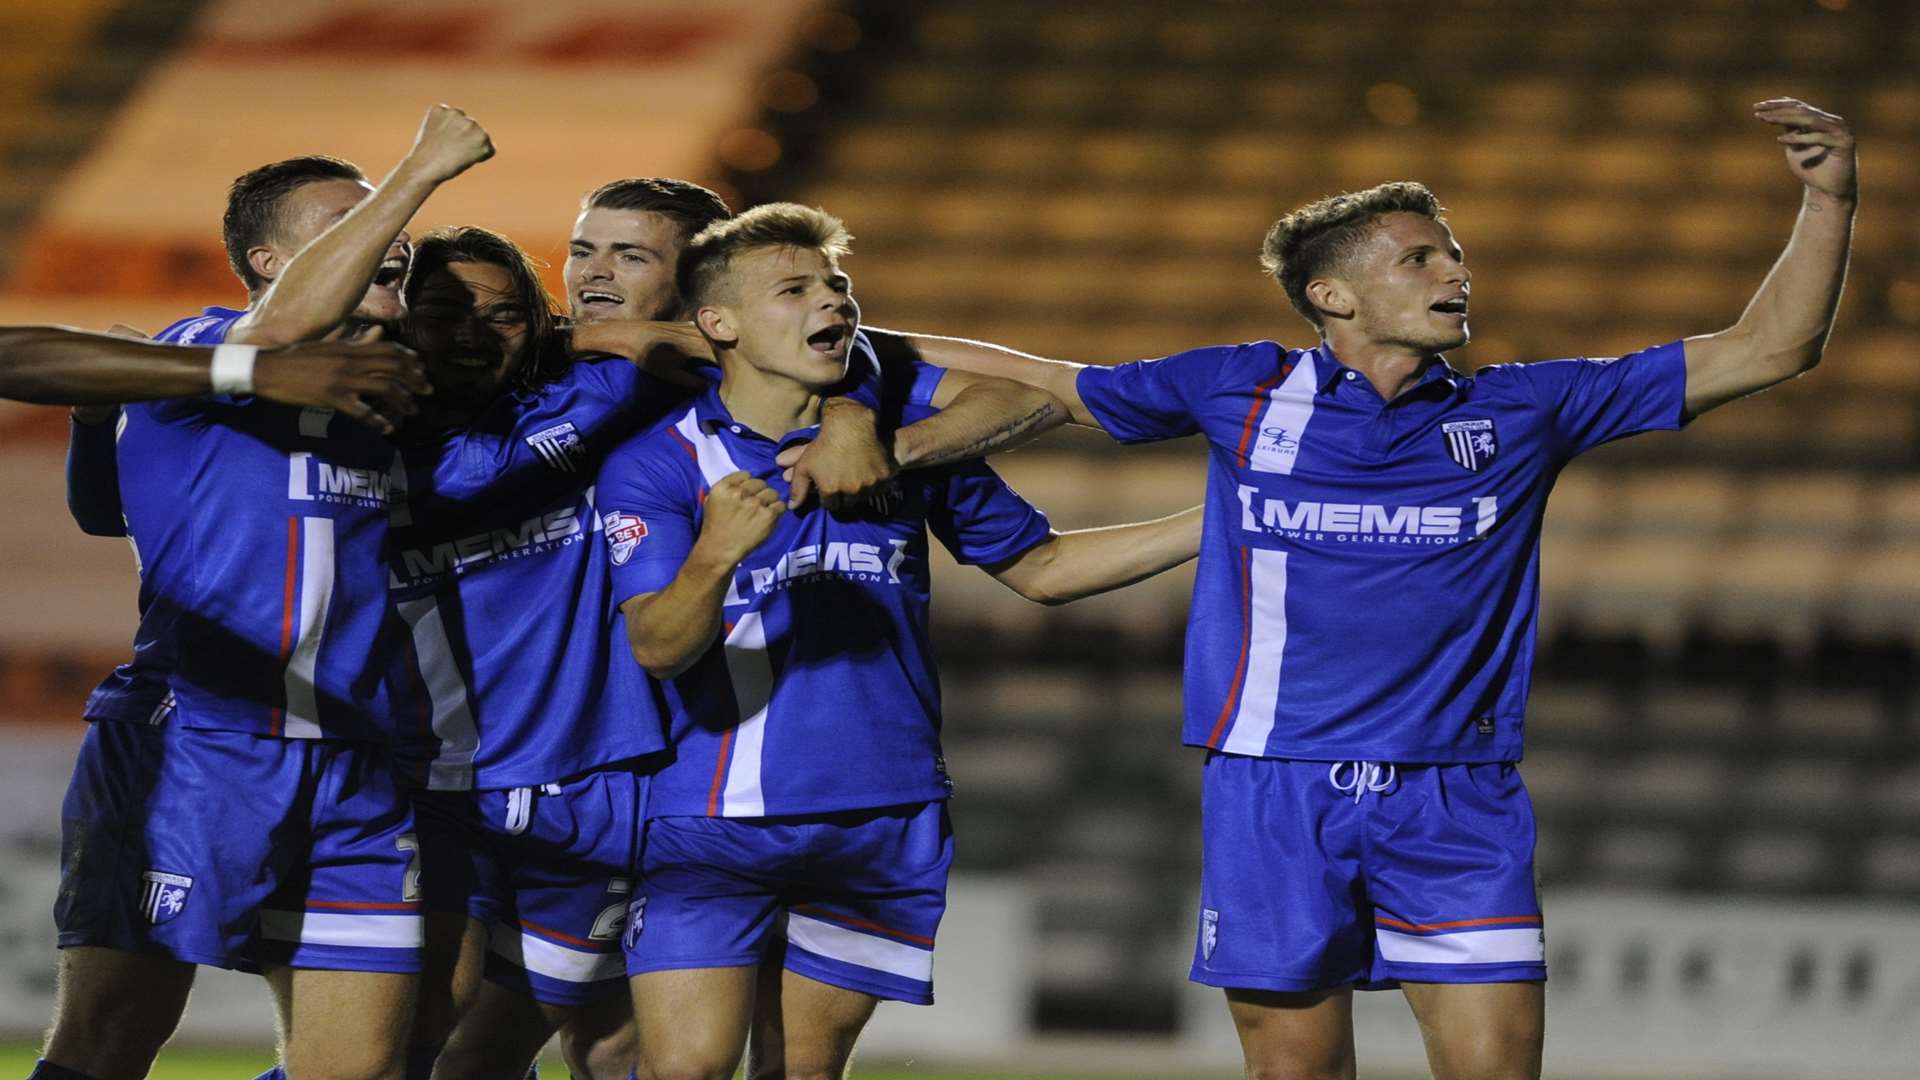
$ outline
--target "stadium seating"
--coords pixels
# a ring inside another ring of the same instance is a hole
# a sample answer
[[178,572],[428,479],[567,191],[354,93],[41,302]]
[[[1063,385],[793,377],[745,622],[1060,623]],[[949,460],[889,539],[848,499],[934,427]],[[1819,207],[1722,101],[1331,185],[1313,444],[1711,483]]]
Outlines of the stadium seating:
[[[1264,228],[1290,205],[1334,190],[1417,176],[1442,194],[1476,274],[1473,364],[1569,355],[1606,356],[1731,324],[1772,260],[1793,216],[1796,194],[1747,104],[1783,92],[1831,106],[1856,120],[1869,192],[1841,323],[1819,374],[1706,417],[1683,436],[1636,439],[1604,449],[1559,477],[1544,530],[1542,648],[1524,770],[1541,817],[1540,872],[1552,884],[1898,896],[1920,886],[1920,680],[1920,283],[1904,265],[1920,233],[1920,160],[1901,150],[1920,129],[1919,26],[1900,6],[1770,4],[1731,33],[1725,4],[1694,0],[1652,20],[1632,5],[1458,6],[1415,29],[1358,2],[1318,6],[1310,20],[1231,0],[1046,7],[984,0],[926,7],[806,171],[741,182],[836,208],[861,237],[850,265],[871,319],[1091,361],[1114,361],[1218,341],[1310,338],[1253,261]],[[1152,948],[1137,933],[1150,919],[1183,920],[1196,821],[1197,760],[1174,747],[1184,575],[1080,606],[1042,612],[984,580],[942,569],[937,610],[952,720],[962,862],[1043,874],[1047,1000],[1116,1003],[1185,946],[1186,927],[1169,920]],[[1122,451],[1069,439],[1005,460],[1005,472],[1067,528],[1178,508],[1159,493],[1196,490],[1203,450],[1190,445]],[[1410,62],[1389,74],[1355,62],[1396,47]],[[1168,903],[1142,884],[1161,880],[1177,893]],[[1101,1007],[1067,1018],[1098,1027]]]

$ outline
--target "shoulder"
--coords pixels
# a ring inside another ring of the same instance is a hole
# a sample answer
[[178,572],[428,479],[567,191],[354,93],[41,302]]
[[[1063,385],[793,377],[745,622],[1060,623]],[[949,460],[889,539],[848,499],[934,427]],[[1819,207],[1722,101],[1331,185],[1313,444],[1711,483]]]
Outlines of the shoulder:
[[223,342],[231,328],[245,315],[244,311],[210,306],[203,314],[174,321],[154,336],[156,342],[189,345],[209,345]]
[[674,411],[646,429],[622,441],[607,454],[602,469],[602,474],[625,475],[642,474],[653,475],[698,474],[697,450],[680,429],[681,422],[692,413],[688,408]]

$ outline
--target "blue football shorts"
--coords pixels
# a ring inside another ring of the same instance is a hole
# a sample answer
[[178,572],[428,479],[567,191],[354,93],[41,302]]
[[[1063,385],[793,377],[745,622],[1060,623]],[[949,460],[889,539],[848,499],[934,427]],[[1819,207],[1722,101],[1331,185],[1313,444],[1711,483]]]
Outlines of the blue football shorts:
[[931,1005],[934,938],[943,914],[954,843],[944,800],[904,806],[801,816],[750,818],[667,816],[652,818],[647,824],[640,886],[626,936],[628,974],[754,965],[771,956],[782,956],[785,969],[816,981],[884,999]]
[[59,945],[162,952],[182,961],[247,971],[282,965],[299,968],[408,973],[420,971],[419,869],[411,809],[396,785],[391,762],[377,745],[336,740],[268,738],[247,733],[188,729],[170,719],[159,725],[94,722],[83,741],[63,807],[62,881],[55,911]]
[[1517,769],[1512,763],[1423,765],[1284,760],[1210,753],[1203,774],[1203,850],[1200,924],[1190,979],[1211,986],[1300,992],[1351,984],[1370,989],[1392,987],[1400,981],[1447,983],[1534,981],[1546,978],[1543,920],[1534,875],[1535,815]]
[[513,789],[416,793],[429,911],[463,911],[486,926],[491,940],[485,976],[491,981],[543,1003],[572,1007],[627,992],[621,944],[633,895],[648,780],[647,775],[607,768],[557,783]]

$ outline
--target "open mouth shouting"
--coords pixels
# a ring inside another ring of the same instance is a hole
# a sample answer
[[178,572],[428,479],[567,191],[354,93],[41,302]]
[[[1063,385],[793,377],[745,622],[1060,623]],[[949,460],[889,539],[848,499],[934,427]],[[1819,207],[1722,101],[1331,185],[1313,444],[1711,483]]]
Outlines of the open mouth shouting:
[[853,331],[851,325],[844,323],[837,323],[810,334],[806,339],[809,348],[823,355],[833,355],[839,353],[850,342]]
[[575,293],[576,309],[583,313],[613,314],[619,312],[625,304],[625,298],[619,294],[600,289],[581,289]]
[[1462,294],[1439,301],[1429,306],[1430,310],[1443,314],[1463,318],[1467,316],[1469,303],[1467,294]]

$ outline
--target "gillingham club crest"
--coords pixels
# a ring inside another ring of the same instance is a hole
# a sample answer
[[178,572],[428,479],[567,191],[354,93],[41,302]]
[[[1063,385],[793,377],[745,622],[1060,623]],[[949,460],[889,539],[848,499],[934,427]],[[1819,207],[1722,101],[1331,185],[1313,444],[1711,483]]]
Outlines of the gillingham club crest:
[[151,924],[158,925],[169,921],[184,911],[193,883],[192,877],[154,870],[143,872],[140,909]]
[[1217,910],[1209,908],[1202,911],[1201,928],[1201,946],[1204,959],[1210,960],[1218,944],[1218,934],[1219,914]]
[[573,473],[577,471],[577,465],[585,456],[587,451],[574,423],[563,422],[527,436],[524,441],[549,466],[562,472]]
[[1478,472],[1497,455],[1497,440],[1493,420],[1484,418],[1445,422],[1441,425],[1447,451],[1452,461],[1471,472]]

